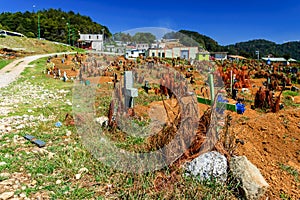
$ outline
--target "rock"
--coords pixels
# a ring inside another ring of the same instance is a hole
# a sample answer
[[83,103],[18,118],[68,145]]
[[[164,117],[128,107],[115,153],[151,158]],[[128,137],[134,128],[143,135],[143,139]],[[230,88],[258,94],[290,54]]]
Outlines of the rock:
[[19,195],[21,198],[25,198],[26,197],[26,193],[22,193]]
[[84,167],[85,168],[81,168],[78,172],[80,174],[85,173],[83,172],[87,173],[88,171],[88,169]]
[[102,116],[100,117],[95,119],[95,121],[101,125],[102,126],[107,126],[108,124],[108,117],[104,116]]
[[14,196],[14,192],[5,192],[1,194],[0,195],[0,199],[2,200],[6,200]]
[[230,163],[230,169],[234,178],[241,183],[241,188],[244,192],[245,198],[249,200],[255,200],[260,198],[266,191],[269,186],[261,174],[258,168],[249,161],[246,156],[236,156],[231,158]]
[[10,173],[0,173],[0,177],[6,179],[10,177]]
[[1,180],[0,185],[8,186],[12,186],[14,183],[13,179],[10,179],[2,181]]
[[57,184],[61,184],[62,181],[61,180],[57,180],[56,183]]
[[67,137],[71,136],[72,132],[68,130],[66,130],[66,135]]
[[7,164],[6,162],[0,162],[0,166],[3,166]]
[[80,179],[81,178],[81,174],[76,174],[75,176],[76,180]]
[[199,175],[201,181],[205,180],[209,180],[213,178],[217,179],[216,180],[225,182],[227,179],[227,162],[226,157],[219,153],[215,151],[211,152],[209,152],[201,155],[193,160],[187,164],[186,165],[186,171],[190,174],[197,176]]

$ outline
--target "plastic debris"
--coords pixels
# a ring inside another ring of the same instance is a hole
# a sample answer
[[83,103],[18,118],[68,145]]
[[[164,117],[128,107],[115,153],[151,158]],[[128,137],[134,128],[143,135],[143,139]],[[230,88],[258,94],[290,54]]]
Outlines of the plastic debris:
[[56,128],[57,127],[61,127],[62,125],[63,124],[59,121],[55,123]]
[[44,141],[37,139],[33,136],[31,135],[25,135],[24,138],[35,144],[40,148],[45,146],[46,144]]
[[246,109],[245,110],[245,105],[240,102],[237,102],[236,105],[237,113],[239,114],[243,114],[244,113]]

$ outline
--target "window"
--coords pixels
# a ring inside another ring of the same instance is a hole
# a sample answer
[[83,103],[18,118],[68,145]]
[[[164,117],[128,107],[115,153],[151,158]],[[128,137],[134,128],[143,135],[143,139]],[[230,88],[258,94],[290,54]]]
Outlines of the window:
[[91,36],[89,34],[89,39],[91,39]]
[[152,53],[152,57],[155,57],[155,53],[153,51]]
[[159,51],[158,56],[159,57],[161,57],[161,53]]

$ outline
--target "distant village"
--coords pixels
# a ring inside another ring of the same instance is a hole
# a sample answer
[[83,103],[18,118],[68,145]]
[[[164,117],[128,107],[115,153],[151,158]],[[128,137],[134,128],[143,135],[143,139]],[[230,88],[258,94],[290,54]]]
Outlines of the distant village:
[[[124,55],[128,59],[136,59],[141,56],[146,57],[173,58],[179,58],[188,60],[207,61],[212,61],[217,60],[221,61],[226,60],[244,60],[248,58],[238,55],[228,55],[228,52],[210,52],[201,47],[195,46],[185,46],[180,43],[179,39],[163,39],[155,40],[154,43],[149,44],[147,43],[139,43],[129,42],[125,43],[121,41],[114,41],[114,44],[106,44],[104,41],[103,34],[80,34],[80,38],[78,41],[78,47],[86,49],[120,55]],[[290,65],[288,64],[298,61],[290,57],[288,60],[282,57],[277,58],[272,56],[271,54],[266,57],[260,58],[265,61],[268,65],[274,62],[279,63],[286,65]],[[257,50],[256,55],[257,53],[259,57],[259,52]]]
[[[190,61],[194,60],[199,61],[212,61],[217,60],[221,61],[226,60],[244,60],[248,58],[238,55],[228,55],[228,52],[210,52],[198,46],[185,46],[180,43],[179,39],[163,39],[155,40],[154,43],[149,44],[147,43],[141,43],[129,42],[115,41],[108,43],[105,42],[103,34],[79,34],[80,37],[77,42],[77,47],[89,50],[101,52],[105,52],[108,54],[120,55],[124,55],[128,59],[136,59],[139,57],[148,57],[171,58],[178,58],[185,59]],[[282,57],[274,57],[271,54],[266,57],[259,57],[259,50],[256,53],[260,59],[264,61],[268,64],[276,63],[280,63],[283,65],[288,65],[291,63],[295,63],[298,61],[296,59],[290,58],[288,60]],[[0,30],[0,35],[9,36],[25,37],[23,34],[15,32],[3,30]]]

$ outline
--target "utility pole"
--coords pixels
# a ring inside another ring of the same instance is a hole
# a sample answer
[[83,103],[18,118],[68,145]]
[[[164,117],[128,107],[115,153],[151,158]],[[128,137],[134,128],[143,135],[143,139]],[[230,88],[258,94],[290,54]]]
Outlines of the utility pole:
[[70,24],[69,19],[67,23],[68,29],[68,44],[71,45],[70,38]]
[[[40,17],[39,12],[37,12],[38,16],[38,38],[40,41]],[[35,13],[34,7],[35,9],[36,5],[33,5],[33,13]]]
[[40,41],[40,16],[38,12],[38,38]]

